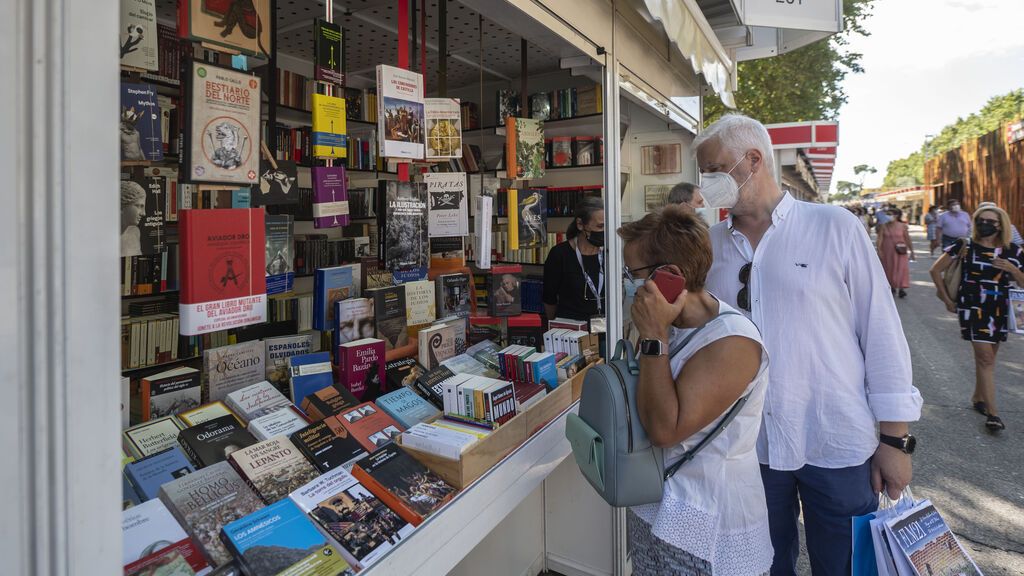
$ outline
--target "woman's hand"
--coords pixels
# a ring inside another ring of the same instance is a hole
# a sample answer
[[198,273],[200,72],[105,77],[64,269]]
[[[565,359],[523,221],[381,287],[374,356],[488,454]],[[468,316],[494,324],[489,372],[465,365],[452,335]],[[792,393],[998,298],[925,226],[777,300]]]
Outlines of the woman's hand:
[[956,303],[952,300],[948,298],[945,298],[944,301],[946,308],[948,312],[956,314],[957,312]]
[[1007,272],[1019,283],[1024,283],[1024,273],[1011,262],[1009,260],[997,257],[992,260],[993,266],[1000,270]]
[[673,303],[669,303],[662,294],[656,283],[652,280],[647,280],[644,285],[638,288],[631,310],[631,318],[642,339],[657,339],[667,342],[669,329],[672,323],[681,313],[685,305],[685,299],[688,292],[684,289]]

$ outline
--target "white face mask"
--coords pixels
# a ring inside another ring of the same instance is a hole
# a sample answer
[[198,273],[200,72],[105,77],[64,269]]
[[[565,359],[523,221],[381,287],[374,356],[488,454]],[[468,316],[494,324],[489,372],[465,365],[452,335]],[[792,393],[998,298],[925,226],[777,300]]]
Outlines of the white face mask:
[[961,210],[961,206],[959,205],[953,205],[950,209],[954,212],[960,212]]
[[630,301],[634,298],[637,292],[638,288],[644,285],[646,279],[635,278],[631,280],[625,279],[624,282],[624,290],[625,298]]
[[742,157],[728,172],[713,172],[701,174],[700,192],[704,198],[706,208],[721,208],[732,209],[738,201],[740,188],[747,183],[752,175],[752,172],[743,183],[738,185],[735,179],[731,175],[732,171],[746,158]]

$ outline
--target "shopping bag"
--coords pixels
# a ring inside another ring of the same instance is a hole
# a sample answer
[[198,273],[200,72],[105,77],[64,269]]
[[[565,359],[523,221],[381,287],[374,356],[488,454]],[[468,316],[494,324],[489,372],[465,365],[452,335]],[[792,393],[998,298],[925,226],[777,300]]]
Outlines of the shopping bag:
[[982,576],[982,573],[945,522],[941,515],[929,500],[923,500],[910,508],[894,514],[884,521],[885,531],[889,542],[895,565],[901,576],[929,576],[941,574],[953,574],[961,576]]
[[899,499],[894,501],[883,491],[880,497],[879,509],[875,514],[875,518],[869,521],[869,525],[876,565],[876,569],[879,576],[914,576],[913,572],[907,573],[899,571],[894,558],[885,523],[890,519],[896,517],[914,507],[913,495],[908,486],[901,495]]
[[878,573],[870,525],[870,521],[876,518],[875,512],[851,518],[852,532],[852,561],[851,576],[878,576]]

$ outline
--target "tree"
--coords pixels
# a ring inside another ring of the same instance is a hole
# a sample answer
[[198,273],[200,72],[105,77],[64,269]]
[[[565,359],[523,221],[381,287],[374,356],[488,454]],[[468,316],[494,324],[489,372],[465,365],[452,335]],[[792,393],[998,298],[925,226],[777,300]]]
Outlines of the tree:
[[860,177],[859,183],[861,188],[863,188],[864,181],[867,175],[877,173],[877,169],[871,166],[864,164],[860,164],[853,167],[854,174]]
[[883,183],[884,188],[902,188],[916,186],[923,183],[923,177],[924,155],[920,152],[914,152],[908,157],[890,162]]
[[862,187],[860,184],[848,181],[839,181],[836,185],[837,193],[828,197],[832,201],[845,201],[854,199],[859,197]]
[[[873,0],[844,0],[844,32],[779,56],[740,63],[738,67],[738,89],[735,93],[737,110],[766,124],[773,123],[836,119],[840,106],[848,100],[841,84],[847,74],[864,72],[859,63],[862,55],[847,49],[849,39],[855,35],[870,35],[861,24],[869,14]],[[707,125],[729,111],[716,96],[704,98],[704,118]]]

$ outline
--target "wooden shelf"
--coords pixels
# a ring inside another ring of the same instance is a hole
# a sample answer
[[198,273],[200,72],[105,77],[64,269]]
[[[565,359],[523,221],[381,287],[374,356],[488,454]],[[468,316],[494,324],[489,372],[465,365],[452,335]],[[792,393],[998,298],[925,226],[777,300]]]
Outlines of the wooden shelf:
[[178,288],[173,290],[169,290],[158,292],[152,294],[138,295],[122,295],[121,297],[122,301],[132,301],[137,300],[159,298],[174,294],[176,296],[179,292]]
[[203,356],[195,356],[186,358],[135,368],[122,369],[122,375],[132,374],[145,371],[169,367],[193,361],[200,360]]
[[[496,260],[492,259],[491,264],[508,265],[533,266],[544,266],[543,262],[534,263],[513,261],[501,260]],[[467,259],[466,262],[467,264],[476,263],[476,260],[471,259]]]
[[573,170],[601,169],[605,168],[603,164],[592,164],[594,165],[570,166],[554,166],[546,167],[544,171]]

